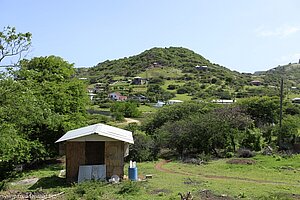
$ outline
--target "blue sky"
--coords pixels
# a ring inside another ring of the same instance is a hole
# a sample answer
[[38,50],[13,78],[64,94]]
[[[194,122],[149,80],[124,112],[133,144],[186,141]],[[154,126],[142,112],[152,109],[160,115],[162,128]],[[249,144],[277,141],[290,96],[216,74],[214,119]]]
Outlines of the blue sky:
[[[188,48],[202,55],[210,61],[240,72],[251,72],[273,68],[281,64],[297,62],[300,58],[300,1],[296,0],[168,0],[89,0],[82,1],[76,0],[45,0],[41,1],[35,0],[0,0],[0,29],[8,25],[17,27],[17,31],[24,32],[30,31],[33,35],[33,47],[27,57],[55,55],[60,56],[77,66],[93,66],[102,61],[116,59],[135,55],[153,47],[164,47],[175,46]],[[4,62],[11,62],[7,58]]]

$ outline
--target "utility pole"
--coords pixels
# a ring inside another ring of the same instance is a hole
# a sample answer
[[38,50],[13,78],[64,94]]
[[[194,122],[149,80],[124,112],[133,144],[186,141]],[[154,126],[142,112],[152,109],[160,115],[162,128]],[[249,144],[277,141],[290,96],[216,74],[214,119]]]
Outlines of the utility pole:
[[280,129],[282,126],[282,114],[283,100],[283,78],[281,78],[280,91],[280,117],[279,121],[280,119],[279,123]]

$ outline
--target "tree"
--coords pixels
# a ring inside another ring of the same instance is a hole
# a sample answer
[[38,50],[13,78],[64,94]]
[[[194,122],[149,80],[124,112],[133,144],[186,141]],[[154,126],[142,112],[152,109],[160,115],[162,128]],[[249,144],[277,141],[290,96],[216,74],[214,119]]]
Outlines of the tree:
[[175,150],[182,155],[185,153],[201,153],[203,152],[207,154],[213,153],[217,156],[220,156],[217,150],[235,151],[237,146],[241,144],[244,140],[247,129],[251,127],[252,121],[249,116],[244,113],[237,107],[225,107],[223,108],[218,108],[210,112],[200,113],[194,113],[191,115],[178,121],[169,121],[156,131],[157,137],[160,142],[162,147],[167,147]]
[[146,120],[143,124],[143,130],[148,134],[153,134],[156,130],[162,126],[167,122],[172,121],[178,121],[193,114],[198,113],[204,113],[210,111],[214,107],[219,105],[214,104],[210,104],[193,102],[183,102],[185,103],[170,105],[172,106],[167,106],[160,109]]
[[110,110],[116,118],[121,119],[125,117],[138,117],[140,114],[140,112],[137,107],[137,104],[133,102],[116,102],[114,103],[113,103],[110,109]]
[[18,62],[21,58],[23,53],[29,50],[29,49],[31,45],[31,37],[32,37],[31,33],[27,32],[28,33],[18,33],[16,32],[16,28],[14,27],[6,26],[8,27],[4,27],[4,29],[0,34],[0,63],[4,58],[9,57],[15,56],[19,56]]
[[176,94],[174,94],[170,92],[166,91],[158,85],[156,84],[151,84],[149,85],[148,86],[147,91],[147,95],[149,98],[151,102],[155,102],[159,100],[164,100],[162,101],[168,100],[176,96],[174,95]]
[[261,127],[265,125],[269,125],[277,122],[279,118],[279,98],[277,97],[269,97],[265,96],[263,97],[253,97],[245,99],[238,101],[238,103],[254,121],[257,127]]
[[299,132],[300,126],[300,120],[299,116],[296,116],[288,115],[284,117],[282,121],[282,128],[281,126],[280,128],[278,124],[275,128],[275,132],[277,133],[277,141],[281,149],[288,149],[289,144],[290,145],[292,145],[295,143],[295,139],[300,136]]
[[240,138],[237,138],[240,132],[240,131],[244,131],[249,127],[251,126],[252,122],[249,115],[245,114],[241,108],[239,107],[222,107],[224,108],[215,109],[214,112],[215,118],[220,122],[218,126],[224,127],[222,131],[224,135],[224,137],[229,139],[233,151],[236,151],[236,140]]
[[0,116],[3,122],[13,124],[23,136],[31,140],[38,140],[47,147],[47,152],[56,153],[56,147],[54,142],[67,131],[81,126],[86,125],[86,110],[85,106],[90,102],[86,93],[86,86],[84,82],[73,77],[74,73],[73,65],[59,57],[50,56],[44,57],[34,58],[30,60],[22,60],[20,63],[20,69],[14,72],[14,80],[10,77],[0,81]]
[[40,57],[36,57],[30,60],[22,60],[20,63],[20,70],[16,72],[15,76],[16,74],[17,79],[25,80],[29,80],[41,83],[44,82],[62,82],[70,80],[75,75],[74,64],[71,64],[60,57],[51,55],[53,56]]

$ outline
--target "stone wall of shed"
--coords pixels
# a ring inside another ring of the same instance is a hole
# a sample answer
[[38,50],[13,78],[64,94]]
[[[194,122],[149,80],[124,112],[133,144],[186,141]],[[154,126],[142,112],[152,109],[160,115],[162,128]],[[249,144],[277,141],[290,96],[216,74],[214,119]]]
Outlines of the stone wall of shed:
[[124,173],[124,142],[120,141],[106,141],[105,144],[105,155],[106,173],[107,177],[111,177],[113,175],[118,175],[119,177],[123,177]]

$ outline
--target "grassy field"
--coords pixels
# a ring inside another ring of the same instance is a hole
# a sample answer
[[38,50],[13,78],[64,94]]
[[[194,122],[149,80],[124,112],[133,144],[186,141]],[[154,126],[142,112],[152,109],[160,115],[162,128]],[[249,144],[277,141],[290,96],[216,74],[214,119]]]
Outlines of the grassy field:
[[192,96],[190,96],[187,94],[175,94],[177,95],[173,98],[171,99],[173,100],[177,99],[176,100],[186,101],[190,101],[192,98]]
[[[164,90],[167,90],[168,86],[171,85],[176,85],[181,86],[185,84],[185,82],[184,81],[172,80],[167,80],[164,82],[164,86],[163,84],[162,87]],[[171,89],[170,91],[172,91]]]
[[[222,196],[228,198],[261,199],[295,199],[300,198],[300,155],[287,158],[282,158],[278,156],[262,156],[260,155],[253,158],[255,163],[251,165],[239,164],[231,164],[227,163],[228,159],[215,160],[203,165],[186,164],[176,161],[167,163],[163,165],[158,169],[154,167],[162,161],[138,163],[138,171],[140,178],[148,174],[152,174],[153,178],[143,182],[132,183],[129,181],[124,181],[119,184],[106,184],[95,181],[88,182],[81,184],[75,184],[69,185],[65,183],[63,178],[58,177],[59,171],[64,168],[63,164],[58,164],[46,165],[40,169],[26,172],[16,179],[7,184],[7,191],[2,191],[0,194],[6,194],[10,191],[29,192],[58,193],[64,192],[59,198],[62,199],[158,199],[166,200],[173,199],[179,199],[178,192],[185,193],[190,191],[195,199],[201,199],[201,194],[205,191],[209,191],[216,197]],[[39,182],[32,184],[20,185],[15,183],[26,178],[39,178]]]
[[143,72],[137,75],[144,78],[161,77],[168,78],[166,77],[173,78],[177,78],[183,75],[183,73],[178,69],[170,67],[166,67],[168,68],[155,68],[149,69],[145,72]]
[[152,113],[157,111],[158,109],[154,107],[153,107],[152,103],[151,105],[141,105],[138,107],[139,111],[141,111],[143,113]]

